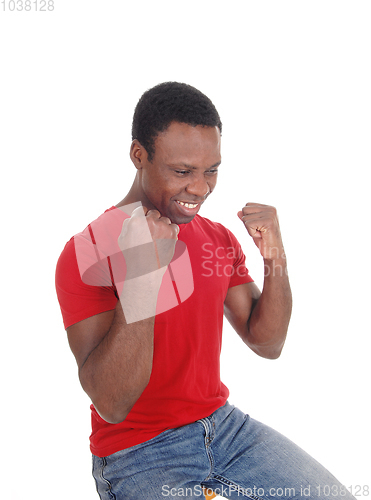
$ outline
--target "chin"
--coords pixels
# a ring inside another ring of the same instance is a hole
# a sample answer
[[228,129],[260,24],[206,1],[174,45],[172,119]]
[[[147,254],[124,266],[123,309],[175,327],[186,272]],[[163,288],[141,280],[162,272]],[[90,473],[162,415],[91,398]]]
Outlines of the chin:
[[182,215],[176,214],[178,215],[173,214],[167,217],[173,222],[171,223],[180,224],[186,224],[192,221],[197,214],[191,215]]
[[195,215],[190,217],[177,218],[177,220],[172,222],[178,224],[185,224],[189,223],[194,219]]

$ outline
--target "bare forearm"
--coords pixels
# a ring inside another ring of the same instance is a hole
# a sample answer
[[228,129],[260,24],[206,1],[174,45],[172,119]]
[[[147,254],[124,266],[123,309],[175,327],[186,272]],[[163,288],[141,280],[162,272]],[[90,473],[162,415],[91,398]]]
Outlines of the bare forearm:
[[285,259],[269,260],[265,259],[264,262],[265,275],[262,293],[253,310],[249,319],[246,339],[246,343],[259,355],[270,359],[276,359],[280,354],[285,341],[288,327],[291,315],[292,303],[292,298]]
[[102,341],[91,353],[79,372],[80,380],[84,389],[90,397],[97,410],[104,419],[111,423],[116,423],[123,421],[147,385],[151,374],[153,354],[153,344],[154,316],[143,320],[128,324],[125,319],[120,301],[118,301],[116,308],[113,322],[109,331]]

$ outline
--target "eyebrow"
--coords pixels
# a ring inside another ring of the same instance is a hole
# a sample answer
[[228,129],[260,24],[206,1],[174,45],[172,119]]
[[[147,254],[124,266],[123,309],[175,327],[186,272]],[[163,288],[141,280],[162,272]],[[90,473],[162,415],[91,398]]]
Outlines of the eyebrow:
[[[173,168],[176,167],[181,167],[196,170],[198,167],[193,166],[182,162],[174,164],[168,164],[168,166]],[[221,163],[221,161],[220,161],[209,167],[206,168],[209,169],[210,169],[218,167]]]

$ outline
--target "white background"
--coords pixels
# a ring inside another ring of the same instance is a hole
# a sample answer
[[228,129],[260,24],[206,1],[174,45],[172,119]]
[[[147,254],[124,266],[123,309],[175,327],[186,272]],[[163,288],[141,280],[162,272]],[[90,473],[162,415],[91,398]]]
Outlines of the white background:
[[10,2],[0,3],[0,136],[2,240],[2,282],[1,417],[2,497],[8,500],[81,499],[97,498],[91,473],[89,401],[79,386],[75,361],[70,353],[54,288],[55,263],[66,241],[126,194],[135,173],[128,155],[133,108],[143,91],[160,82],[169,80],[184,81],[197,87],[212,99],[223,118],[223,158],[218,187],[200,214],[225,224],[236,234],[245,251],[250,272],[261,287],[263,271],[260,255],[235,214],[248,200],[273,205],[278,209],[288,260],[295,307],[284,352],[278,361],[263,360],[248,350],[226,324],[222,361],[223,380],[231,390],[230,401],[293,439],[326,466],[347,486],[371,485],[370,444],[370,224],[369,195],[371,90],[371,4],[367,1],[178,1],[54,0],[54,12],[26,12],[9,11]]

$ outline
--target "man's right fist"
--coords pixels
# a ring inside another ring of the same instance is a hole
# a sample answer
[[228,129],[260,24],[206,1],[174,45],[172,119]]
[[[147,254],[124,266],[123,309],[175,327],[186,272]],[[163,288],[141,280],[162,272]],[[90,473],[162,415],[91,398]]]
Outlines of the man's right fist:
[[167,217],[162,217],[160,213],[156,210],[148,210],[143,206],[135,209],[130,218],[124,221],[120,235],[118,239],[118,244],[125,258],[127,268],[125,281],[134,278],[156,271],[161,268],[165,272],[168,265],[172,260],[179,231],[179,227],[171,222]]

